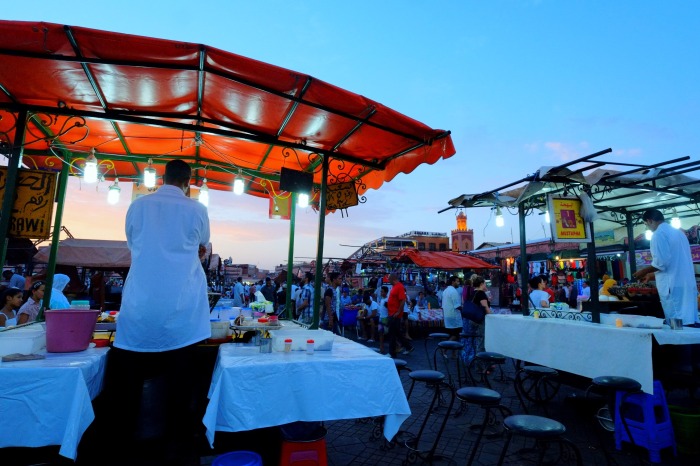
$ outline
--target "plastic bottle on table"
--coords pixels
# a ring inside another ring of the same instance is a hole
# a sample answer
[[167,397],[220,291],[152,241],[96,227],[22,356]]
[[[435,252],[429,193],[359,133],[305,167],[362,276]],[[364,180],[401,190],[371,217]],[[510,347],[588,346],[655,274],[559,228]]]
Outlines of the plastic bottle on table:
[[291,352],[292,341],[293,340],[289,338],[284,340],[284,352]]
[[313,353],[314,355],[314,343],[315,343],[313,339],[308,339],[307,342],[306,350],[306,354],[312,355]]

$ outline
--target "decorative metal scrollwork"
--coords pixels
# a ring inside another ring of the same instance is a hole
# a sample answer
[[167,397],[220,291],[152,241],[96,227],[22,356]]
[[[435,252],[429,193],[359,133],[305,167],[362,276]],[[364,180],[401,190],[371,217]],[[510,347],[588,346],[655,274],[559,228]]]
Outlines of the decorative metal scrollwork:
[[10,156],[9,155],[11,152],[13,144],[10,138],[10,133],[16,128],[17,124],[17,116],[13,113],[7,113],[4,115],[9,115],[13,120],[6,119],[1,113],[0,116],[0,153]]
[[309,167],[313,167],[312,173],[317,173],[321,171],[322,167],[320,161],[323,157],[321,155],[315,152],[309,152],[307,155],[307,162],[305,167],[302,163],[297,152],[294,148],[288,147],[284,147],[282,150],[282,156],[286,159],[293,155],[296,159],[300,169],[307,171]]
[[[86,139],[89,133],[89,129],[85,119],[81,116],[66,116],[52,115],[44,113],[36,113],[28,117],[34,124],[45,128],[46,133],[27,124],[26,131],[27,135],[31,135],[32,139],[26,138],[24,145],[29,145],[41,141],[46,141],[50,147],[53,143],[65,136],[71,139],[60,142],[69,145],[76,144]],[[53,135],[50,127],[60,125],[58,131]]]
[[[551,309],[538,309],[539,314],[540,318],[555,318],[559,319],[586,322],[592,322],[592,317],[591,313],[587,311],[583,312],[568,310],[560,310],[549,308]],[[534,310],[530,309],[530,316],[534,315],[533,314]]]

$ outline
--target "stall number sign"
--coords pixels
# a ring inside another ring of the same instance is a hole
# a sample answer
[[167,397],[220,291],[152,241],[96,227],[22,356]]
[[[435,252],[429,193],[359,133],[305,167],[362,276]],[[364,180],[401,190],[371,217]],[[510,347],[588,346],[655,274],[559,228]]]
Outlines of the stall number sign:
[[358,198],[354,182],[349,182],[345,183],[340,183],[332,184],[327,186],[327,197],[326,210],[332,211],[330,210],[343,209],[349,207],[358,205]]
[[[41,239],[48,239],[50,235],[52,217],[56,186],[56,174],[51,172],[32,170],[19,170],[14,202],[11,213],[9,231],[8,236],[18,238]],[[1,167],[0,172],[0,199],[4,199],[7,180],[7,167]]]

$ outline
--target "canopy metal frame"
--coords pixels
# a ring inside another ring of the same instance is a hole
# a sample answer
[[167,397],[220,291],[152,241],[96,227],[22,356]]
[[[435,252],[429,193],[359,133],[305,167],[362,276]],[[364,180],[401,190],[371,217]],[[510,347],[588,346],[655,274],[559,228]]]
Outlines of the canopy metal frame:
[[[399,173],[409,173],[423,162],[431,164],[456,153],[448,130],[435,130],[379,103],[308,76],[199,44],[185,43],[40,22],[0,21],[0,151],[8,155],[9,176],[3,211],[10,211],[15,178],[20,167],[59,171],[58,206],[51,247],[57,247],[68,175],[80,176],[85,159],[91,151],[105,169],[101,174],[104,180],[120,179],[139,182],[150,159],[161,176],[166,162],[177,157],[193,165],[193,184],[200,187],[206,177],[209,189],[230,190],[235,177],[242,175],[246,184],[246,193],[260,197],[295,196],[279,191],[280,167],[313,173],[312,205],[319,210],[316,289],[320,289],[327,184],[353,181],[361,203],[366,189],[377,189]],[[6,238],[10,217],[4,214],[0,220],[0,234]],[[45,302],[49,299],[53,271],[51,262]],[[314,299],[317,326],[319,298]],[[292,220],[289,241],[294,240]]]
[[[700,169],[700,161],[687,162],[691,157],[685,156],[653,164],[636,164],[607,161],[600,158],[613,150],[609,148],[554,167],[545,167],[516,181],[482,193],[471,195],[463,195],[448,201],[449,206],[438,213],[452,209],[478,207],[516,209],[518,214],[520,237],[520,270],[527,270],[525,217],[546,208],[548,195],[557,194],[561,195],[587,193],[601,218],[595,223],[604,227],[625,226],[628,238],[628,260],[632,274],[636,269],[633,230],[635,224],[640,224],[643,213],[649,209],[670,210],[680,218],[700,217],[700,179],[691,178],[686,175]],[[590,222],[591,237],[588,247],[588,274],[591,281],[597,282],[595,239],[594,225]],[[521,275],[521,286],[524,296],[521,303],[523,313],[528,313],[527,298],[527,273]],[[594,286],[591,290],[591,302],[598,303],[598,288]],[[627,167],[622,171],[611,171],[608,167]]]

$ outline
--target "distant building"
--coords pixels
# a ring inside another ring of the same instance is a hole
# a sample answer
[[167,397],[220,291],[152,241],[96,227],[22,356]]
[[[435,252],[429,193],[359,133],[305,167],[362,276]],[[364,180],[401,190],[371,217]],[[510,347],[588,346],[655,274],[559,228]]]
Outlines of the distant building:
[[395,257],[401,249],[408,248],[413,248],[417,247],[413,239],[408,237],[389,237],[383,236],[383,237],[376,239],[365,244],[364,247],[372,250],[386,257],[391,259]]
[[412,231],[401,235],[398,237],[412,240],[418,250],[425,251],[449,251],[449,238],[445,233],[421,231]]
[[457,252],[463,252],[472,251],[474,248],[474,234],[473,229],[468,229],[467,224],[467,216],[461,208],[457,216],[456,215],[457,228],[451,231],[452,247],[452,251]]

